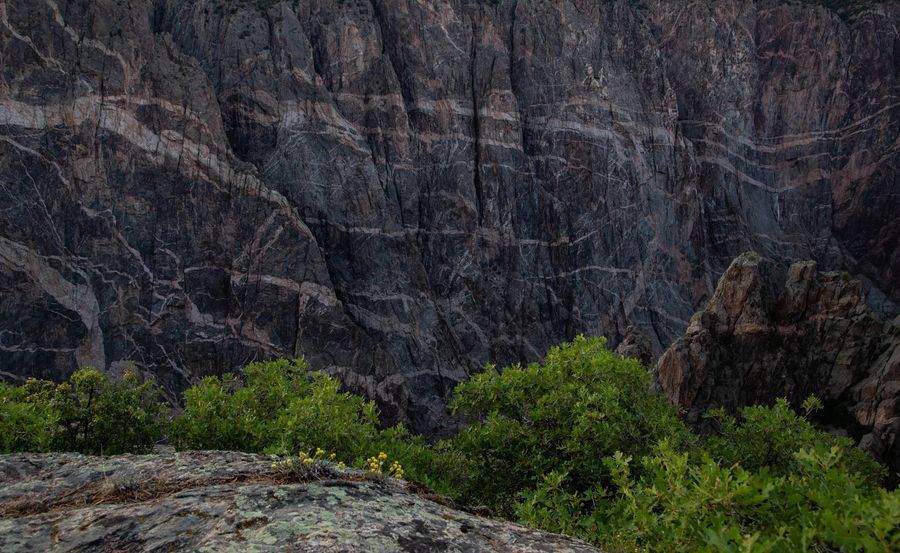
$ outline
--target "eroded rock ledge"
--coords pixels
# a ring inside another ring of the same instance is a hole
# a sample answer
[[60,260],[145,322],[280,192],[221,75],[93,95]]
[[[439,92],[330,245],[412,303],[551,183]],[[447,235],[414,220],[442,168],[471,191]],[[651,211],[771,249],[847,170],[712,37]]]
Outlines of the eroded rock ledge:
[[9,455],[0,457],[0,550],[5,551],[367,551],[445,551],[588,552],[597,550],[579,541],[472,514],[459,509],[412,483],[391,478],[377,479],[356,471],[344,471],[310,482],[291,481],[271,467],[272,457],[231,452],[187,452],[138,456],[92,457],[75,454]]

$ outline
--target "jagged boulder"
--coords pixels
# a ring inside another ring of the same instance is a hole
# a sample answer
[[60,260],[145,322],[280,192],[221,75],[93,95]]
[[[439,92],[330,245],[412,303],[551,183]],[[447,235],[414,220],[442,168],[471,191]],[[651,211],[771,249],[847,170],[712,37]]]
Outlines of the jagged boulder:
[[437,551],[590,552],[598,550],[577,540],[466,512],[415,484],[390,478],[374,478],[356,471],[336,471],[308,482],[292,481],[271,466],[271,457],[231,452],[190,452],[139,456],[91,457],[76,454],[10,455],[0,457],[0,550],[5,552],[126,551],[287,551],[320,552]]
[[810,394],[816,394],[827,405],[818,422],[837,431],[854,436],[861,445],[896,471],[900,466],[900,441],[896,440],[900,422],[900,321],[883,321],[866,307],[860,283],[843,272],[820,272],[814,262],[796,262],[786,272],[756,254],[750,253],[737,257],[722,276],[710,301],[693,316],[685,335],[674,342],[658,361],[655,374],[658,385],[686,412],[688,419],[695,423],[706,409],[720,405],[731,409],[756,403],[769,403],[782,396],[797,404]]

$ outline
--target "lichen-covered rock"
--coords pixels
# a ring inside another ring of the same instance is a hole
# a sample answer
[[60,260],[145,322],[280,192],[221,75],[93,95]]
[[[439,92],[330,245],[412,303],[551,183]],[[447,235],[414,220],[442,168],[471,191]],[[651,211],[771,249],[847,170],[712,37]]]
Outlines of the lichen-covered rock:
[[455,384],[485,364],[536,360],[550,347],[579,333],[608,336],[615,346],[633,324],[659,354],[685,327],[733,256],[754,248],[784,266],[800,258],[867,276],[886,311],[900,298],[900,244],[898,38],[900,3],[878,1],[846,19],[818,3],[763,0],[154,0],[0,0],[0,376],[11,379],[38,376],[61,379],[83,364],[117,372],[128,362],[158,378],[172,400],[199,376],[233,370],[254,359],[306,355],[312,366],[340,376],[350,388],[377,400],[386,420],[409,420],[416,430],[433,434],[446,423],[444,402]]
[[139,456],[91,457],[74,454],[16,455],[0,456],[0,549],[4,552],[144,552],[197,551],[246,553],[259,551],[426,552],[432,551],[589,552],[597,550],[577,540],[471,514],[448,505],[448,501],[434,502],[416,485],[391,478],[369,478],[364,472],[336,471],[329,477],[307,482],[291,482],[272,467],[270,457],[229,452],[189,452]]
[[900,319],[885,322],[866,307],[859,282],[843,272],[820,272],[814,262],[798,262],[785,271],[772,262],[753,253],[737,257],[723,275],[711,300],[693,316],[685,335],[674,342],[657,363],[656,381],[675,403],[687,411],[688,419],[694,422],[709,408],[720,406],[732,409],[785,397],[797,405],[811,393],[823,400],[826,407],[819,422],[859,440],[859,444],[896,472],[900,466]]

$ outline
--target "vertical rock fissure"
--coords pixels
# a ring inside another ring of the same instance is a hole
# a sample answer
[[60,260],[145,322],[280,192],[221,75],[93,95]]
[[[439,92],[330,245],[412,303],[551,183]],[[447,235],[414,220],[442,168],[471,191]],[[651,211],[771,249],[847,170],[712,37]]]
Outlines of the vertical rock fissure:
[[[507,50],[508,54],[508,75],[510,87],[510,92],[515,100],[516,114],[518,120],[519,140],[523,153],[526,147],[525,140],[525,130],[526,120],[522,107],[522,101],[520,95],[515,70],[516,49],[515,44],[515,32],[517,21],[518,0],[516,0],[512,3],[509,18],[509,31],[508,35],[509,45]],[[526,162],[530,164],[532,160],[526,157]]]
[[369,0],[373,11],[373,16],[377,23],[381,41],[382,51],[382,55],[386,57],[397,81],[398,86],[404,103],[404,109],[407,119],[409,118],[410,108],[412,104],[412,96],[410,91],[403,81],[403,74],[396,58],[398,54],[392,51],[388,41],[390,33],[380,6],[378,0]]
[[472,19],[472,38],[470,68],[473,133],[474,163],[474,182],[477,218],[478,227],[484,226],[483,205],[484,198],[483,185],[481,178],[481,134],[477,85],[477,51],[478,29],[476,15]]

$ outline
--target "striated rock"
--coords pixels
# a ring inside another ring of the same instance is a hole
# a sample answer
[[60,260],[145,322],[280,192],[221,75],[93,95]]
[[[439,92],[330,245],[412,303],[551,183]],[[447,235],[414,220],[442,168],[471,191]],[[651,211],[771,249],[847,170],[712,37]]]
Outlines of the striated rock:
[[658,354],[679,335],[734,255],[754,248],[784,267],[797,258],[865,276],[882,311],[895,312],[900,295],[900,198],[897,194],[900,109],[896,66],[900,7],[896,1],[869,4],[847,19],[816,2],[621,0],[484,1],[460,0],[0,0],[0,376],[18,381],[30,375],[59,379],[88,363],[115,373],[129,363],[159,379],[172,399],[200,376],[233,370],[254,359],[307,354],[312,366],[340,376],[348,387],[376,399],[387,420],[409,420],[418,431],[435,434],[445,425],[444,401],[453,385],[487,362],[529,361],[577,333],[609,336],[615,346],[633,324]]
[[355,471],[341,471],[322,479],[306,482],[287,481],[270,467],[271,457],[229,452],[193,452],[141,456],[89,457],[75,454],[19,455],[0,456],[0,550],[12,552],[115,551],[123,552],[216,551],[342,551],[411,551],[591,552],[597,550],[575,539],[529,529],[519,525],[477,516],[428,499],[429,495],[414,484],[390,478],[374,479]]
[[751,253],[738,257],[725,272],[707,305],[693,316],[686,333],[663,354],[656,367],[656,381],[675,403],[686,410],[689,421],[698,422],[703,411],[720,405],[729,409],[759,403],[767,404],[782,396],[797,405],[811,393],[822,399],[826,407],[819,422],[859,440],[859,444],[896,471],[900,468],[900,318],[886,323],[865,306],[859,282],[840,272],[820,272],[814,262],[795,263],[785,273],[770,261]]

